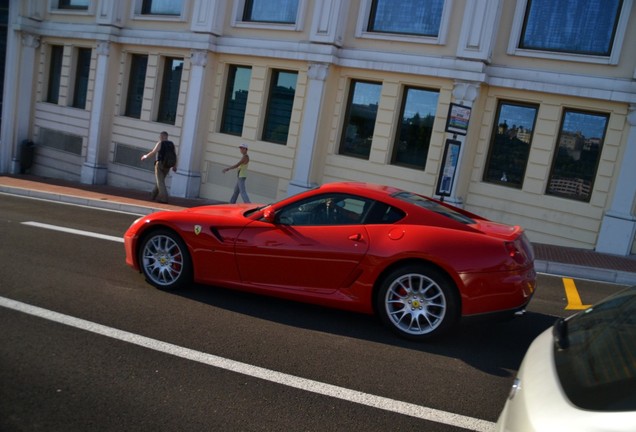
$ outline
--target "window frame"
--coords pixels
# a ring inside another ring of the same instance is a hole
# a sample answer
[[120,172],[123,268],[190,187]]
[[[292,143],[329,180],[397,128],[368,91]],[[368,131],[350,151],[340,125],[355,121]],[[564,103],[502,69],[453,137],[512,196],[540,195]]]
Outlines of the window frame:
[[[396,123],[396,130],[394,136],[393,145],[390,162],[391,165],[398,166],[420,170],[425,170],[427,162],[434,130],[434,126],[437,114],[437,109],[439,106],[439,102],[440,90],[409,85],[403,87],[400,113]],[[411,163],[401,162],[397,160],[399,151],[400,139],[402,135],[402,129],[405,109],[407,108],[408,93],[410,90],[425,91],[433,93],[437,93],[437,103],[433,117],[433,122],[430,129],[430,136],[426,147],[424,160],[422,165]]]
[[[46,103],[59,104],[60,92],[61,77],[64,55],[64,45],[51,44],[48,51],[49,53],[48,76],[47,86]],[[56,57],[54,51],[58,51],[59,48],[59,58]],[[53,64],[56,58],[59,60],[59,64]]]
[[53,6],[57,10],[72,11],[78,11],[85,12],[89,11],[91,4],[89,0],[88,5],[84,6],[80,5],[73,5],[71,0],[57,0],[57,6]]
[[[73,88],[73,94],[71,100],[71,107],[81,109],[86,109],[86,105],[88,101],[88,93],[90,77],[93,49],[88,47],[77,47],[74,51],[75,60],[73,80],[74,81]],[[88,64],[84,64],[79,60],[87,60],[82,56],[88,52]],[[80,80],[80,75],[82,72],[86,72],[85,81]]]
[[230,128],[225,126],[229,125],[228,118],[228,109],[230,102],[232,99],[232,94],[235,89],[236,75],[239,69],[249,69],[250,73],[250,81],[251,83],[252,66],[232,64],[229,64],[227,70],[226,85],[221,116],[221,121],[219,127],[219,132],[221,133],[233,135],[237,136],[241,136],[244,125],[245,116],[247,108],[247,101],[249,98],[249,92],[250,84],[248,81],[246,103],[242,113],[241,125],[241,131],[236,133],[230,130]]
[[370,21],[374,0],[361,0],[355,32],[355,37],[366,39],[387,40],[391,41],[417,43],[437,45],[445,45],[448,37],[450,23],[453,7],[453,0],[445,0],[440,21],[439,31],[437,36],[429,36],[379,32],[368,31],[368,25]]
[[152,3],[152,0],[134,0],[132,7],[131,19],[142,20],[177,21],[185,21],[186,11],[186,6],[187,2],[184,0],[178,0],[181,2],[180,13],[178,14],[160,14],[147,12],[149,6],[148,2]]
[[[132,53],[129,58],[130,58],[126,94],[126,98],[123,115],[132,118],[140,119],[143,109],[143,101],[146,77],[147,77],[148,54],[142,54]],[[134,70],[132,70],[140,66],[135,62],[135,58],[140,60],[145,58],[145,62],[143,78],[141,88],[141,100],[139,104],[139,114],[135,115],[136,113],[132,111],[131,97],[137,96],[137,92],[131,92],[133,79],[132,78]]]
[[[525,180],[525,176],[529,161],[530,152],[532,148],[532,142],[537,123],[540,106],[540,104],[520,101],[514,101],[506,99],[501,99],[497,101],[497,110],[495,114],[491,131],[487,156],[482,177],[482,181],[485,183],[499,185],[517,189],[522,189]],[[530,140],[528,144],[528,152],[521,175],[521,184],[517,184],[502,180],[491,179],[487,178],[495,147],[495,141],[497,137],[500,122],[501,110],[504,105],[526,108],[535,109],[535,112]]]
[[[162,68],[161,79],[161,85],[158,96],[158,102],[156,114],[156,122],[166,124],[175,125],[178,116],[179,104],[179,98],[183,76],[183,71],[185,68],[185,59],[181,57],[176,57],[166,56],[161,59]],[[171,70],[173,61],[182,61],[182,68],[177,90],[176,93],[176,99],[174,102],[174,118],[171,122],[167,116],[170,111],[165,105],[169,99],[166,99],[169,95],[166,89],[169,78],[168,75],[169,69]]]
[[508,55],[524,57],[548,59],[563,61],[581,62],[595,64],[617,65],[619,63],[628,23],[633,5],[634,0],[623,0],[622,8],[620,10],[611,52],[610,56],[603,56],[556,52],[519,48],[521,40],[528,2],[528,0],[517,0],[516,7],[507,52]]
[[[556,141],[546,185],[545,191],[545,195],[587,203],[591,202],[594,191],[594,187],[598,173],[602,153],[609,126],[610,118],[610,113],[606,113],[595,111],[564,107],[561,117],[560,125]],[[556,177],[555,172],[559,156],[566,117],[568,113],[598,116],[606,119],[602,137],[599,143],[598,154],[593,168],[593,172],[590,179],[589,190],[589,195],[586,197],[579,197],[575,195],[550,191],[553,178]]]
[[383,84],[382,82],[360,79],[351,79],[349,82],[347,100],[345,110],[345,114],[343,118],[342,128],[338,145],[338,155],[353,157],[365,160],[369,160],[371,151],[373,146],[373,137],[377,123],[377,111],[374,119],[373,130],[371,137],[371,142],[366,156],[352,152],[346,151],[345,146],[348,129],[351,118],[351,109],[353,105],[353,101],[355,94],[355,88],[358,83],[371,84],[378,85],[380,89],[380,92],[378,100],[378,108],[380,103],[382,95],[382,88]]
[[254,21],[245,21],[243,20],[246,3],[246,0],[237,0],[233,2],[232,21],[230,26],[240,28],[248,28],[270,30],[297,31],[303,31],[305,24],[305,19],[308,0],[298,0],[298,6],[296,19],[294,23],[277,23]]
[[[293,114],[294,103],[295,101],[298,83],[298,78],[299,74],[298,71],[283,69],[272,69],[270,75],[268,95],[265,110],[266,108],[261,135],[261,140],[267,142],[278,144],[286,145],[289,138],[289,129],[291,125],[291,118]],[[278,77],[281,72],[284,73],[296,74],[296,85],[294,88],[294,96],[292,100],[292,104],[290,108],[289,117],[287,120],[287,129],[284,140],[275,140],[270,136],[266,136],[270,130],[270,120],[272,117],[272,106],[274,91],[278,81]]]

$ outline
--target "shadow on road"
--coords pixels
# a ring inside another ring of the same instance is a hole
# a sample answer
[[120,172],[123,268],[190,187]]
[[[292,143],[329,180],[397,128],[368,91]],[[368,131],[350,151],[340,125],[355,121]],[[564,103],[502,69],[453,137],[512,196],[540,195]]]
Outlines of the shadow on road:
[[505,321],[490,320],[462,322],[454,331],[439,339],[426,342],[413,342],[399,338],[382,325],[377,317],[332,309],[265,296],[219,288],[195,285],[190,288],[171,293],[218,308],[288,326],[299,328],[377,343],[459,359],[477,369],[494,376],[507,377],[513,375],[518,368],[525,353],[532,340],[555,322],[556,317],[529,311],[525,316]]

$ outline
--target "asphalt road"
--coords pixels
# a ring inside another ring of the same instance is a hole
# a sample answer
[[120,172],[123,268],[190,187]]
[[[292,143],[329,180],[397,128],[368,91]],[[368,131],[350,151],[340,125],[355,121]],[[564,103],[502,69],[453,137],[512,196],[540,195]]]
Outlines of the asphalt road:
[[[503,405],[516,371],[530,342],[558,318],[574,312],[564,308],[577,304],[565,292],[562,278],[540,275],[539,288],[526,316],[507,322],[467,323],[443,340],[424,344],[399,340],[372,317],[202,286],[171,294],[153,288],[125,264],[121,236],[136,216],[0,194],[0,425],[0,431],[173,430],[275,431],[410,430],[442,431],[491,430]],[[591,304],[623,287],[577,280],[576,287],[582,304]],[[60,227],[79,231],[59,231]]]

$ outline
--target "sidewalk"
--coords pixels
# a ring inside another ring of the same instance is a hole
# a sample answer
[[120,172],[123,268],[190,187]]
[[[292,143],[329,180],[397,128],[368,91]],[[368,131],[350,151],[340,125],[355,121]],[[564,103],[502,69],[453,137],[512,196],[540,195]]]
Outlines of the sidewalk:
[[[169,205],[150,201],[149,192],[118,188],[106,185],[86,185],[58,179],[50,179],[27,175],[19,176],[0,176],[0,193],[4,193],[58,201],[104,209],[122,211],[137,214],[146,214],[163,210],[178,210],[199,205],[216,204],[219,203],[211,200],[171,197]],[[629,285],[636,285],[636,256],[625,257],[598,253],[588,250],[541,244],[534,244],[536,258],[535,263],[537,271],[541,273]]]

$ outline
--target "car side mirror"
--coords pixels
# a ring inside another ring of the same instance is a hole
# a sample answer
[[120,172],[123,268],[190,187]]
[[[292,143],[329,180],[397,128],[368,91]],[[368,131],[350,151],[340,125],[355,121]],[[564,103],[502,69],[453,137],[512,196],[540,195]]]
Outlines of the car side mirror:
[[276,213],[274,209],[270,208],[269,208],[265,210],[263,214],[263,219],[265,222],[272,223],[272,225],[275,221]]

